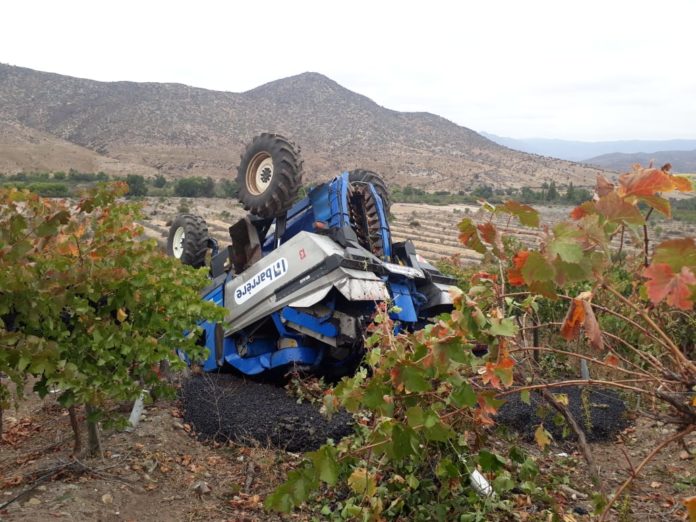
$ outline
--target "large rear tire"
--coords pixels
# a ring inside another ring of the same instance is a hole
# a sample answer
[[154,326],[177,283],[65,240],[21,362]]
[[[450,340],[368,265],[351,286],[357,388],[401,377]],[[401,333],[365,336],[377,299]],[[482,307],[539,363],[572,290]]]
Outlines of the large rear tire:
[[301,186],[302,176],[302,162],[299,156],[299,150],[285,138],[277,134],[263,133],[252,140],[242,155],[237,175],[237,180],[239,187],[238,198],[246,210],[257,216],[264,218],[273,218],[279,216],[289,209],[296,197]]
[[169,233],[167,243],[167,254],[181,260],[183,264],[199,268],[206,265],[206,256],[209,245],[208,242],[209,235],[207,225],[204,219],[196,215],[184,214],[180,214],[173,220]]
[[382,200],[385,213],[388,215],[391,207],[391,202],[389,190],[386,183],[380,175],[372,171],[361,169],[357,169],[349,172],[349,183],[371,183],[375,188]]

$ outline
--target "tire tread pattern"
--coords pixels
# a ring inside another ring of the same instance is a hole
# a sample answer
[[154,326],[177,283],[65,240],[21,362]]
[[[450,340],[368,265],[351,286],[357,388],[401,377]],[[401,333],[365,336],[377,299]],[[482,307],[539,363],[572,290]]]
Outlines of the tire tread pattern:
[[[291,207],[301,187],[302,181],[302,161],[299,154],[300,149],[282,135],[269,133],[262,133],[254,138],[247,146],[241,158],[237,173],[237,181],[239,186],[238,199],[246,211],[263,218],[272,218],[281,215]],[[267,152],[272,158],[274,171],[270,187],[260,195],[254,195],[248,189],[246,183],[246,172],[249,165],[255,155],[263,151]]]
[[167,244],[167,251],[168,255],[173,255],[173,241],[174,235],[177,229],[183,227],[185,232],[182,255],[180,259],[183,264],[189,265],[198,268],[205,266],[209,235],[207,224],[203,218],[199,216],[190,214],[180,214],[174,220],[171,225]]

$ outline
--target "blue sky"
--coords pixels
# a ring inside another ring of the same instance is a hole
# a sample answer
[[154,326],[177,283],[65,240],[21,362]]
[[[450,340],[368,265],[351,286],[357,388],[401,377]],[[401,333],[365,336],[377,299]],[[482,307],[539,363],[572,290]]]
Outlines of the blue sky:
[[240,92],[269,81],[307,71],[317,71],[395,111],[431,111],[472,129],[513,137],[540,137],[589,140],[696,138],[696,74],[693,29],[696,18],[696,0],[666,0],[654,2],[614,0],[558,1],[377,1],[204,1],[65,1],[4,0],[2,12],[3,27],[0,33],[0,62],[104,81],[121,80],[183,83],[211,89]]

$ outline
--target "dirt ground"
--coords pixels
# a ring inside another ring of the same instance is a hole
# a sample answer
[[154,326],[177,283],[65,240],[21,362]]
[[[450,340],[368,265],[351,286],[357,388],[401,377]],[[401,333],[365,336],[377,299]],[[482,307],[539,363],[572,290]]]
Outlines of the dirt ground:
[[[29,489],[29,493],[0,510],[0,521],[33,521],[49,519],[72,521],[149,521],[155,522],[208,520],[227,521],[278,520],[277,516],[264,512],[262,505],[263,497],[283,479],[287,471],[301,457],[269,448],[198,442],[189,425],[184,424],[177,402],[163,402],[147,407],[142,423],[132,432],[111,432],[103,435],[104,456],[75,463],[71,457],[72,435],[67,414],[50,397],[43,400],[33,398],[18,412],[6,411],[4,425],[5,431],[0,449],[0,506]],[[55,472],[56,468],[72,464],[74,469]]]
[[[104,457],[78,462],[71,459],[72,441],[67,413],[58,406],[52,396],[42,400],[32,396],[19,411],[5,411],[3,440],[0,446],[0,521],[64,520],[69,521],[197,521],[310,520],[310,513],[298,512],[289,517],[279,517],[263,510],[263,499],[301,459],[300,455],[266,447],[225,443],[199,442],[190,426],[183,421],[179,402],[162,402],[148,406],[141,424],[131,433],[114,431],[103,434]],[[687,440],[688,449],[678,445],[671,446],[651,464],[630,490],[630,501],[618,505],[620,511],[611,519],[626,521],[665,521],[686,520],[680,499],[696,493],[696,435]],[[542,474],[552,487],[555,504],[565,510],[571,521],[592,520],[590,495],[595,491],[582,458],[570,442],[555,443],[543,455],[531,444],[519,442],[538,457]],[[622,431],[614,442],[591,444],[604,486],[609,493],[629,475],[628,455],[634,467],[669,432],[668,428],[642,419]],[[504,454],[508,443],[504,438],[495,438],[494,449]],[[522,520],[536,520],[531,514]]]

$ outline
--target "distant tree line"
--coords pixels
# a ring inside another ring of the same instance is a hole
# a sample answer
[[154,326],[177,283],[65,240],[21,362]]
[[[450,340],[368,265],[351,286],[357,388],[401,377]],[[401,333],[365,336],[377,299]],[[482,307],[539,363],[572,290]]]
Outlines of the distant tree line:
[[236,196],[238,186],[235,180],[229,179],[215,180],[210,177],[187,177],[169,181],[162,173],[150,178],[135,174],[130,174],[126,176],[110,176],[103,172],[81,172],[75,169],[71,169],[67,172],[63,171],[47,172],[21,172],[14,174],[0,174],[0,186],[12,186],[31,190],[44,197],[64,197],[77,196],[81,190],[101,182],[121,180],[127,182],[129,189],[127,196],[132,197],[141,197],[149,195],[160,196],[201,197],[216,197],[231,198]]
[[566,187],[559,189],[555,182],[543,182],[542,187],[535,188],[524,186],[520,188],[501,188],[495,189],[491,186],[486,184],[479,185],[469,192],[464,191],[452,192],[444,190],[429,192],[419,188],[408,185],[404,187],[393,187],[391,192],[393,201],[398,202],[418,203],[439,205],[458,204],[476,204],[479,200],[484,199],[492,203],[499,203],[505,200],[514,199],[523,203],[550,204],[578,204],[591,198],[592,194],[588,189],[575,187],[572,182]]

